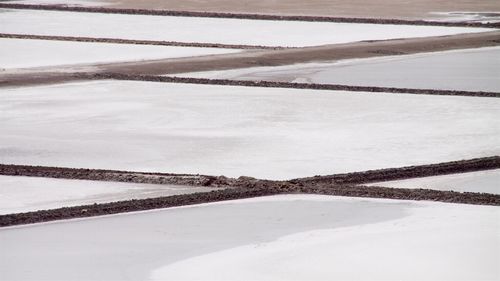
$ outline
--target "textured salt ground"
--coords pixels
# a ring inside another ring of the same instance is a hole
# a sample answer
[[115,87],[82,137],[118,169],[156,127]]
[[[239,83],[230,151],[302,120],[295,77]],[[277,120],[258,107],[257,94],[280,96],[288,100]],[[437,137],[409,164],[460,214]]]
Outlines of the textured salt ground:
[[203,48],[141,45],[82,42],[53,41],[47,40],[10,39],[0,38],[0,53],[9,55],[0,56],[0,71],[19,68],[42,67],[78,64],[100,64],[113,62],[136,61],[186,57],[232,53],[239,52],[239,50],[234,50],[215,48]]
[[[303,48],[298,48],[279,50],[247,51],[234,54],[228,54],[209,56],[158,60],[120,63],[100,64],[98,69],[93,65],[68,66],[40,68],[33,70],[13,73],[6,71],[0,73],[0,87],[51,84],[79,80],[72,73],[79,72],[93,73],[98,72],[108,72],[126,74],[145,74],[156,75],[208,71],[225,69],[246,68],[260,66],[268,66],[287,65],[301,63],[384,56],[390,54],[409,54],[456,49],[474,48],[498,45],[500,38],[500,31],[487,32],[438,37],[401,39],[397,40],[352,43]],[[32,36],[16,35],[16,38],[33,38]],[[111,41],[123,43],[124,39],[115,39]],[[202,43],[203,48],[209,46]],[[13,36],[4,34],[0,36]],[[92,37],[86,39],[93,41]]]
[[469,22],[492,23],[496,23],[500,22],[500,7],[496,11],[484,12],[457,11],[451,12],[434,12],[430,14],[438,19],[437,20],[445,21],[450,22]]
[[468,173],[444,175],[403,180],[380,182],[369,184],[367,186],[381,186],[399,188],[421,188],[439,190],[450,190],[462,192],[476,192],[496,194],[500,194],[500,169]]
[[362,59],[343,60],[332,62],[297,64],[286,66],[245,68],[240,69],[179,74],[175,76],[201,78],[288,82],[352,85],[353,86],[368,86],[451,90],[500,92],[500,47],[458,50],[410,55],[391,56]]
[[[140,9],[146,9],[209,12],[226,12],[268,14],[350,17],[381,18],[390,19],[394,18],[416,20],[420,19],[441,20],[452,20],[458,17],[446,14],[452,12],[478,14],[487,14],[500,11],[500,4],[494,0],[473,1],[465,0],[443,0],[439,1],[429,0],[415,0],[411,1],[401,0],[379,0],[375,1],[355,0],[310,0],[306,2],[298,0],[281,0],[277,1],[257,0],[188,0],[181,1],[171,0],[143,0],[139,1],[127,0],[87,1],[83,0],[25,0],[21,1],[4,1],[8,3],[39,4],[70,4],[82,6],[98,6],[107,5],[108,7]],[[460,20],[472,20],[470,16]]]
[[[256,280],[285,279],[313,280],[322,279],[406,279],[416,277],[420,279],[454,279],[459,278],[481,280],[498,278],[498,226],[499,207],[493,207],[393,200],[360,199],[313,195],[283,195],[126,214],[0,229],[1,258],[0,267],[3,276],[9,280],[98,280],[195,279],[252,279]],[[359,268],[365,268],[361,274]]]
[[[341,23],[282,21],[229,19],[215,18],[158,16],[111,14],[66,12],[60,11],[24,10],[0,9],[0,33],[69,36],[96,37],[144,40],[156,40],[188,42],[255,45],[272,46],[298,47],[345,43],[372,40],[380,40],[436,36],[492,31],[492,29],[480,28],[426,26]],[[29,22],[22,19],[30,18]]]
[[282,179],[432,163],[500,154],[497,146],[500,136],[497,98],[481,98],[357,93],[353,92],[280,89],[120,81],[100,81],[39,87],[0,89],[1,111],[0,162],[13,164],[164,172],[215,175],[238,177],[242,175],[270,179]]
[[[160,274],[160,277],[162,273],[165,274],[165,269],[163,269],[159,271],[159,273],[158,272],[154,273],[157,274],[154,276],[158,276],[158,274]],[[172,275],[169,275],[168,270],[169,270],[167,267],[166,271],[168,276],[170,276]],[[179,271],[175,270],[173,270],[177,273],[179,273]],[[175,265],[178,266],[180,265]],[[182,267],[182,264],[181,265]]]
[[19,213],[73,206],[86,205],[135,199],[140,199],[201,192],[205,192],[213,190],[217,190],[217,188],[196,187],[169,185],[162,185],[108,182],[102,181],[75,180],[57,179],[33,177],[7,176],[0,176],[0,215],[14,213]]

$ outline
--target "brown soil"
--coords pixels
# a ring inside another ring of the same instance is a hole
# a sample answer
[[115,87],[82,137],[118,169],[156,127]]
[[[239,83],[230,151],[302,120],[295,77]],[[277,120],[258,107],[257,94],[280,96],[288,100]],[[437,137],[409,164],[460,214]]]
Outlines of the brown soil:
[[302,186],[279,182],[269,182],[259,181],[256,185],[245,188],[233,188],[209,192],[148,199],[134,200],[63,208],[16,214],[0,215],[0,227],[43,222],[66,219],[97,216],[120,213],[156,209],[222,201],[280,194],[294,194],[301,193],[356,197],[385,198],[407,200],[422,200],[457,203],[488,205],[500,206],[500,195],[477,193],[463,193],[448,191],[441,191],[421,189],[405,189],[378,187],[371,187],[344,185]]
[[244,0],[145,0],[138,1],[133,0],[105,0],[114,5],[110,7],[123,8],[148,9],[161,9],[181,11],[194,11],[225,12],[294,15],[328,16],[341,17],[397,18],[406,19],[421,19],[431,17],[430,12],[441,12],[464,11],[485,12],[500,11],[500,2],[496,0],[413,0],[317,0]]
[[134,75],[114,73],[41,73],[40,76],[15,75],[7,78],[3,82],[0,77],[0,87],[8,87],[25,86],[47,84],[62,83],[74,81],[105,80],[141,81],[171,83],[211,85],[236,86],[271,88],[309,89],[318,90],[343,91],[358,92],[381,93],[408,94],[431,95],[465,96],[482,97],[489,97],[500,98],[500,92],[470,91],[445,90],[384,87],[356,86],[333,84],[300,83],[288,82],[256,81],[219,79],[192,78],[174,77],[147,75]]
[[[253,67],[258,66],[273,66],[320,61],[331,61],[344,59],[363,58],[391,55],[398,55],[440,51],[446,50],[495,46],[500,45],[500,30],[490,32],[434,37],[361,42],[320,46],[316,47],[296,48],[276,50],[255,50],[231,54],[195,57],[134,62],[58,67],[58,72],[52,72],[51,68],[35,69],[21,73],[0,73],[0,87],[34,85],[46,83],[57,83],[82,79],[71,74],[77,72],[87,72],[91,73],[106,72],[135,75],[144,74],[151,75],[180,73]],[[88,71],[89,66],[99,67],[99,71]],[[23,35],[15,35],[22,39]]]
[[187,174],[153,173],[112,170],[92,169],[85,169],[54,167],[0,164],[0,175],[17,176],[42,177],[68,179],[105,181],[159,184],[169,184],[199,186],[226,187],[254,187],[273,182],[284,184],[297,184],[301,186],[309,185],[362,184],[394,180],[441,175],[496,169],[500,169],[500,156],[487,157],[439,163],[435,164],[413,166],[375,170],[360,172],[295,179],[288,181],[277,181],[261,180],[249,177],[241,177],[237,179],[220,176],[196,175]]
[[361,42],[310,47],[278,50],[255,51],[236,54],[222,55],[205,57],[155,61],[139,63],[120,63],[101,66],[104,72],[112,72],[132,74],[168,74],[227,69],[243,68],[259,66],[275,66],[318,61],[331,61],[345,59],[374,57],[390,55],[399,55],[441,51],[447,50],[494,46],[500,45],[500,30],[490,32],[433,37]]
[[227,186],[233,183],[233,180],[221,176],[217,177],[213,176],[181,174],[157,173],[133,172],[125,171],[94,169],[81,169],[54,167],[16,165],[0,164],[0,175],[40,177],[67,179],[102,181],[125,182],[136,183],[159,184],[187,185],[192,186]]
[[467,172],[500,168],[500,156],[489,157],[427,165],[377,170],[327,176],[322,176],[284,181],[261,180],[248,177],[232,178],[197,175],[131,172],[125,171],[83,169],[13,165],[0,165],[0,175],[6,175],[60,178],[161,184],[179,184],[195,186],[229,187],[224,190],[218,190],[209,192],[148,199],[134,200],[70,207],[17,214],[0,215],[0,227],[82,217],[87,217],[118,213],[188,205],[279,194],[301,193],[356,197],[383,198],[409,200],[428,200],[433,201],[500,206],[500,195],[476,193],[466,193],[420,189],[406,189],[379,187],[369,187],[357,185],[363,183]]
[[292,183],[313,184],[363,184],[370,183],[419,177],[423,177],[470,172],[483,170],[500,169],[500,156],[494,156],[492,157],[478,158],[466,160],[446,162],[436,164],[413,166],[358,172],[325,176],[316,176],[291,180]]

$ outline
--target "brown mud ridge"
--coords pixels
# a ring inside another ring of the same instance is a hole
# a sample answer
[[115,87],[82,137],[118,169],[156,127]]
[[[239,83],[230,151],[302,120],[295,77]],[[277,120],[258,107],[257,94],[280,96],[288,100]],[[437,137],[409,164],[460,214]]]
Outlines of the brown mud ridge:
[[382,169],[362,172],[357,172],[324,176],[317,176],[290,180],[291,183],[312,184],[361,184],[397,180],[420,177],[425,177],[452,174],[471,172],[485,170],[500,169],[500,156],[494,156],[492,157],[476,158],[472,159],[439,163],[426,165],[412,166],[397,168]]
[[235,181],[223,176],[215,176],[182,174],[160,173],[137,172],[113,170],[95,169],[69,168],[56,167],[34,166],[18,165],[0,164],[0,175],[18,176],[39,177],[66,179],[105,181],[154,184],[200,186],[227,187]]
[[136,63],[116,63],[103,66],[103,72],[113,72],[131,74],[145,74],[156,75],[232,69],[265,66],[275,66],[324,61],[335,61],[349,59],[380,57],[390,55],[404,55],[453,50],[496,46],[500,45],[500,29],[495,31],[417,38],[366,41],[297,48],[290,48],[279,50],[267,50],[218,55],[209,57],[198,57],[170,60],[165,60]]
[[271,183],[290,184],[303,186],[308,185],[349,184],[353,185],[387,181],[441,175],[500,169],[500,156],[487,157],[433,164],[383,169],[323,176],[318,176],[281,181],[262,180],[243,176],[236,179],[223,176],[195,175],[187,174],[157,173],[124,171],[114,170],[73,168],[0,164],[0,175],[13,176],[44,177],[51,178],[123,182],[157,184],[168,184],[198,186],[225,187],[255,187],[264,183]]
[[12,34],[0,33],[0,38],[17,39],[24,39],[47,40],[63,41],[84,42],[102,43],[125,44],[150,45],[168,46],[189,47],[217,48],[234,49],[240,49],[244,50],[247,49],[274,50],[285,49],[288,47],[272,46],[250,45],[224,44],[214,43],[179,42],[175,41],[138,40],[126,39],[104,38],[83,37],[61,36],[33,35],[19,34]]
[[[47,67],[42,69],[36,68],[19,73],[0,73],[0,87],[7,87],[48,84],[82,80],[73,74],[77,72],[98,73],[106,72],[139,75],[158,75],[232,69],[245,68],[261,66],[274,66],[323,61],[334,61],[346,59],[378,57],[389,55],[400,55],[461,49],[495,46],[500,45],[500,31],[486,32],[445,36],[374,41],[368,41],[299,48],[291,48],[275,50],[250,50],[243,52],[228,54],[183,58],[97,64],[59,66],[55,68]],[[33,36],[31,35],[19,35],[19,39],[23,36]]]
[[322,176],[284,181],[261,180],[249,177],[232,178],[198,175],[129,172],[123,171],[63,168],[14,165],[0,165],[0,175],[7,175],[43,177],[143,183],[198,185],[229,188],[209,192],[171,196],[147,199],[132,200],[55,209],[24,213],[4,215],[0,215],[0,227],[49,221],[120,213],[214,202],[280,194],[317,194],[341,196],[409,200],[423,200],[443,202],[500,206],[500,195],[493,194],[445,191],[422,189],[407,189],[380,187],[369,187],[358,185],[363,183],[420,177],[495,169],[500,168],[500,156],[488,157],[426,165],[368,171],[327,176]]
[[320,90],[329,90],[359,92],[382,93],[412,94],[435,95],[463,96],[486,97],[500,97],[500,92],[469,91],[447,90],[421,89],[386,87],[362,86],[355,86],[335,84],[298,83],[292,82],[256,81],[221,79],[193,78],[159,76],[151,75],[135,75],[112,73],[97,73],[93,74],[85,73],[76,73],[75,76],[82,79],[95,80],[108,79],[134,81],[161,82],[168,83],[200,84],[205,85],[239,86],[252,87],[277,88],[307,89]]
[[233,188],[208,192],[164,197],[148,199],[132,200],[100,204],[88,205],[14,214],[0,215],[0,227],[45,222],[58,220],[80,218],[98,216],[121,213],[156,209],[231,200],[282,194],[315,194],[356,197],[375,198],[385,198],[405,200],[426,200],[444,202],[500,206],[500,195],[477,193],[464,193],[449,191],[442,191],[422,189],[406,189],[379,187],[371,187],[347,185],[337,185],[315,186],[311,187],[294,185],[284,182],[261,181],[257,184],[251,185],[246,188]]
[[457,22],[430,21],[420,20],[386,19],[365,18],[343,17],[315,16],[270,15],[262,14],[231,13],[211,12],[182,11],[164,10],[138,9],[109,8],[103,7],[85,7],[58,5],[11,4],[4,3],[0,3],[0,8],[17,9],[49,10],[54,11],[81,12],[118,14],[143,15],[168,16],[197,17],[222,18],[238,19],[259,20],[290,21],[327,22],[352,23],[384,24],[403,25],[441,26],[458,27],[479,27],[496,28],[500,27],[500,23]]

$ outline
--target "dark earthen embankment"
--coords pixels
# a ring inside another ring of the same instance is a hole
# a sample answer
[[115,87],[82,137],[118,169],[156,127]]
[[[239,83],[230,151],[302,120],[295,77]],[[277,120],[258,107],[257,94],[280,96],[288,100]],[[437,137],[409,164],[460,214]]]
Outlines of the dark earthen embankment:
[[333,84],[299,83],[289,82],[261,81],[234,80],[230,79],[217,79],[195,78],[189,78],[170,76],[140,75],[113,73],[75,73],[75,77],[79,79],[97,80],[108,79],[136,81],[160,82],[173,83],[197,84],[210,85],[238,86],[253,87],[276,88],[308,89],[319,90],[332,90],[356,92],[387,93],[410,94],[439,95],[462,96],[487,97],[500,97],[500,92],[469,91],[447,90],[423,89],[405,88],[385,87],[363,86],[356,86]]
[[287,47],[273,46],[250,45],[236,44],[204,43],[190,42],[165,41],[151,40],[136,40],[128,39],[106,38],[83,37],[65,36],[42,35],[20,34],[0,33],[0,38],[15,39],[47,40],[62,41],[84,42],[99,43],[125,44],[148,45],[165,46],[188,47],[216,48],[235,49],[247,50],[251,49],[264,50],[275,50],[284,49]]
[[223,201],[281,194],[317,194],[356,197],[397,199],[406,200],[426,200],[444,202],[500,206],[500,195],[475,193],[463,193],[448,191],[441,191],[421,189],[405,189],[340,185],[317,187],[309,187],[280,182],[260,182],[250,188],[233,188],[209,192],[148,199],[134,200],[63,208],[16,214],[0,215],[0,227],[45,222],[57,220],[80,218],[147,210]]
[[279,194],[319,194],[341,196],[409,200],[423,200],[443,202],[500,206],[500,195],[491,194],[432,190],[426,189],[404,189],[373,186],[369,187],[358,185],[362,183],[457,173],[496,169],[500,168],[500,156],[489,157],[418,166],[376,170],[327,176],[322,176],[284,181],[261,180],[249,177],[229,178],[222,176],[188,175],[184,174],[149,173],[122,171],[32,166],[14,165],[0,165],[0,175],[24,176],[128,182],[162,184],[178,184],[198,186],[229,187],[223,190],[219,190],[203,193],[180,195],[148,199],[134,200],[63,208],[18,214],[0,215],[0,226],[6,226],[103,215],[188,205]]

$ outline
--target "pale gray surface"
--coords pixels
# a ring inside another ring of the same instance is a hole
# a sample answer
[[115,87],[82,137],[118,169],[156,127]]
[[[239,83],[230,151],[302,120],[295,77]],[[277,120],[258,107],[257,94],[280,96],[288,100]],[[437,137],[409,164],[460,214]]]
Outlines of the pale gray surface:
[[181,84],[123,81],[97,81],[46,86],[0,89],[0,163],[52,166],[217,175],[234,177],[245,176],[272,179],[283,179],[450,161],[496,155],[500,154],[500,98],[461,97],[330,91]]
[[146,280],[153,269],[180,260],[216,251],[253,243],[272,241],[282,236],[315,229],[332,228],[385,221],[405,216],[405,209],[410,207],[412,203],[390,204],[366,201],[352,202],[332,202],[326,197],[325,201],[309,200],[266,202],[230,203],[161,210],[149,212],[39,225],[8,229],[0,229],[0,271],[4,280]]
[[[196,275],[198,268],[213,280],[225,272],[234,273],[230,279],[271,279],[275,276],[285,280],[296,279],[309,280],[307,272],[319,279],[335,280],[342,279],[386,279],[390,276],[397,280],[412,278],[445,280],[458,275],[476,279],[490,279],[499,273],[495,265],[498,260],[498,207],[424,202],[351,198],[315,195],[282,195],[276,196],[110,216],[0,229],[0,270],[2,280],[116,280],[179,279],[183,276]],[[290,239],[283,245],[288,254],[298,253],[295,258],[282,260],[280,252],[266,253],[266,248],[282,243],[281,237],[298,234],[301,239]],[[219,255],[220,251],[236,249],[241,246],[247,246],[241,255]],[[191,263],[189,261],[208,254],[208,262]],[[184,260],[189,262],[188,268],[168,267]],[[322,265],[319,273],[306,261],[312,261]],[[284,262],[288,262],[289,270],[275,272]],[[331,266],[331,260],[344,265],[337,269]],[[359,268],[368,268],[373,275],[366,275]],[[337,276],[338,271],[345,271],[345,276]],[[254,253],[261,253],[265,253],[253,259]],[[224,264],[231,264],[223,273]]]
[[[153,271],[153,280],[264,280],[268,281],[315,280],[430,280],[498,280],[500,276],[500,269],[498,265],[500,258],[500,208],[491,206],[476,206],[460,204],[449,204],[425,202],[418,202],[405,209],[406,216],[398,219],[329,229],[321,229],[289,235],[267,243],[255,243],[191,258],[163,266]],[[395,203],[401,201],[383,200],[387,203]],[[338,200],[350,200],[344,197]],[[358,208],[363,206],[352,206]]]
[[430,177],[393,181],[381,182],[369,184],[368,186],[381,186],[399,188],[420,188],[440,190],[449,190],[461,192],[476,192],[485,193],[500,194],[500,169],[493,170],[458,174],[454,174]]
[[289,66],[269,67],[263,67],[218,71],[180,74],[179,76],[245,80],[259,80],[293,82],[331,84],[341,84],[357,86],[369,86],[428,89],[500,92],[500,47],[488,48],[472,49],[411,55],[349,60],[334,62],[299,64]]
[[218,189],[214,188],[170,185],[162,185],[129,183],[98,181],[59,179],[48,178],[13,176],[0,176],[0,214],[17,213],[73,206],[112,202],[135,199],[140,199],[201,192],[206,192]]
[[0,38],[0,71],[20,68],[41,67],[81,64],[101,64],[113,62],[135,61],[161,59],[187,57],[212,55],[238,52],[240,50],[215,48],[203,48],[147,45],[125,44],[115,44],[95,42],[79,42],[47,40],[14,39]]
[[128,39],[210,43],[300,47],[374,40],[436,36],[489,31],[493,29],[431,26],[368,24],[285,21],[255,20],[194,17],[182,17],[158,16],[67,12],[55,11],[20,10],[0,9],[0,33],[7,33],[67,36],[98,37]]
[[457,11],[454,12],[438,12],[430,13],[430,15],[433,20],[444,21],[460,22],[461,21],[470,22],[491,23],[495,23],[500,22],[500,11],[482,12],[477,12]]

